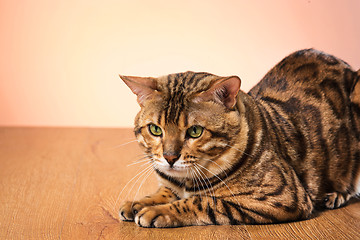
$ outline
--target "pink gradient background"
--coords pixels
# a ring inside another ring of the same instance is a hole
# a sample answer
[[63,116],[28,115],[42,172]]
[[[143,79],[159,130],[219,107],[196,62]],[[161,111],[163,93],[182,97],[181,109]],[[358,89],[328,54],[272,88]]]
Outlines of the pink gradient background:
[[346,61],[356,69],[360,68],[360,0],[298,0],[252,1],[218,0],[178,1],[154,0],[150,1],[128,0],[119,1],[71,0],[54,1],[44,0],[0,0],[0,126],[79,126],[102,127],[127,127],[132,125],[134,116],[138,110],[135,98],[118,77],[119,73],[126,75],[155,76],[189,70],[211,72],[220,75],[238,75],[242,80],[242,89],[247,91],[275,64],[292,51],[304,48],[313,47],[335,55]]

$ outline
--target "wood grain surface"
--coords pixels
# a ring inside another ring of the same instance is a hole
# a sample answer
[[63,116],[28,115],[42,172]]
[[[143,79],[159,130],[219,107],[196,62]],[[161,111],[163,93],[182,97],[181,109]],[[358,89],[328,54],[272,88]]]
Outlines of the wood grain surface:
[[190,227],[170,229],[146,229],[138,227],[133,223],[125,223],[118,220],[118,209],[122,201],[141,197],[158,189],[156,177],[145,170],[148,165],[141,161],[142,154],[136,142],[131,129],[52,128],[5,128],[0,128],[0,239],[208,239],[360,239],[360,200],[354,200],[344,208],[319,213],[310,220],[291,223],[270,225],[212,226]]

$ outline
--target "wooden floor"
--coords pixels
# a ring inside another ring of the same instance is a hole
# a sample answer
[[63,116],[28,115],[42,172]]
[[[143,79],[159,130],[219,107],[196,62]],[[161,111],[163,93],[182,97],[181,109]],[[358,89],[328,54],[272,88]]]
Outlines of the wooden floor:
[[[138,198],[156,190],[157,183],[153,174],[146,179],[148,172],[140,172],[148,166],[143,162],[133,163],[143,157],[130,129],[92,129],[48,128],[0,128],[0,239],[191,239],[354,239],[360,239],[360,201],[356,200],[344,208],[323,212],[310,220],[285,224],[249,226],[212,226],[169,229],[145,229],[137,227],[134,223],[126,223],[119,221],[117,209],[124,199]],[[132,178],[139,172],[138,178]]]

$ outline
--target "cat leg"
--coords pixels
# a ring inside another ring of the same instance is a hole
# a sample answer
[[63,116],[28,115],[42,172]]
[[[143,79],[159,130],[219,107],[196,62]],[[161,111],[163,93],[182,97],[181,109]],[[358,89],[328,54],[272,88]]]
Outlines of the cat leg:
[[[196,225],[225,224],[225,221],[220,221],[219,218],[214,216],[218,214],[214,208],[215,204],[216,198],[206,197],[194,196],[189,198],[176,201],[166,204],[154,206],[145,207],[136,215],[135,220],[136,224],[142,227],[152,227],[163,228],[176,227]],[[227,224],[230,224],[229,220]]]
[[142,199],[138,201],[128,201],[123,204],[120,208],[119,212],[120,218],[123,221],[134,221],[134,218],[137,213],[143,208],[147,206],[153,206],[155,205],[168,203],[176,200],[179,198],[168,188],[164,187],[160,187],[158,191],[154,194],[150,196],[147,196]]
[[250,197],[248,198],[241,196],[241,198],[226,198],[206,197],[194,196],[190,198],[178,200],[171,203],[160,205],[144,207],[135,217],[135,223],[142,227],[154,227],[161,228],[176,227],[196,225],[219,225],[252,224],[256,224],[273,223],[298,220],[308,218],[312,211],[312,204],[310,199],[307,195],[303,203],[299,203],[299,206],[294,206],[292,202],[267,201],[257,200]]

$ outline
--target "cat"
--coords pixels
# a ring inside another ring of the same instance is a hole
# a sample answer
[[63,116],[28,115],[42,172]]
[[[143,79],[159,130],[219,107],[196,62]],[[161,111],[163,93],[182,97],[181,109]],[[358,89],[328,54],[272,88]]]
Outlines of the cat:
[[360,71],[356,72],[345,62],[331,55],[312,49],[304,49],[289,55],[268,72],[262,80],[246,94],[240,90],[241,80],[238,76],[221,77],[205,72],[188,72],[173,74],[157,78],[146,77],[120,76],[125,83],[136,95],[141,108],[135,119],[135,136],[149,158],[159,179],[160,187],[157,192],[138,201],[124,203],[120,209],[120,220],[133,222],[142,227],[175,227],[197,225],[258,224],[286,222],[307,219],[311,217],[315,209],[327,208],[332,209],[345,205],[351,197],[356,197],[360,192],[360,87],[357,83],[360,77]]

